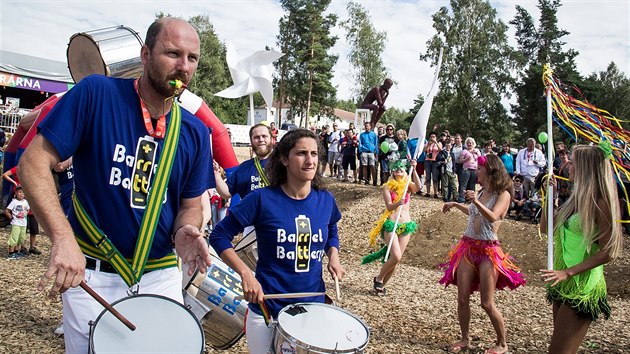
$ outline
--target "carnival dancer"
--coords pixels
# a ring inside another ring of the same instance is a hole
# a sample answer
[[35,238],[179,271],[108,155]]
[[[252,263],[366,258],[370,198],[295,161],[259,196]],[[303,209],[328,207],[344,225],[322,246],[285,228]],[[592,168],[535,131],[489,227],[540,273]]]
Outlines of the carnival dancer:
[[[572,162],[569,166],[569,181],[573,182],[574,191],[554,216],[554,270],[542,270],[542,277],[547,283],[547,299],[553,304],[553,317],[554,329],[549,348],[549,353],[576,353],[585,336],[592,321],[600,317],[609,318],[611,309],[607,301],[607,293],[603,265],[621,254],[622,248],[622,238],[619,220],[620,211],[611,164],[608,160],[612,152],[611,145],[605,142],[595,146],[578,145],[573,148]],[[541,232],[546,232],[547,226],[546,211],[543,210],[540,227]],[[551,183],[555,185],[553,178]]]
[[[208,246],[200,231],[202,219],[201,197],[214,183],[209,169],[212,161],[208,128],[200,121],[177,104],[177,82],[187,84],[195,73],[200,55],[200,40],[194,27],[180,19],[167,17],[157,20],[150,26],[140,54],[144,69],[140,79],[118,79],[95,75],[84,78],[61,98],[55,107],[39,126],[39,132],[22,156],[19,164],[24,190],[35,213],[40,219],[52,242],[49,267],[37,286],[41,292],[52,279],[50,298],[62,293],[65,349],[67,353],[88,353],[89,322],[96,319],[104,308],[78,285],[83,281],[109,303],[128,296],[128,292],[158,294],[182,302],[182,277],[173,248],[182,261],[188,264],[191,274],[198,266],[203,273],[211,263]],[[71,156],[73,160],[75,188],[72,211],[66,220],[58,199],[51,169]]]
[[466,191],[465,197],[471,204],[451,202],[443,204],[444,214],[455,207],[468,216],[467,226],[461,239],[449,253],[449,262],[439,265],[446,273],[439,282],[446,286],[454,283],[458,289],[457,310],[462,339],[449,347],[449,352],[457,352],[471,348],[469,336],[470,310],[470,297],[473,292],[480,291],[481,306],[489,316],[497,336],[497,340],[494,346],[488,349],[485,353],[506,353],[508,349],[504,320],[494,301],[495,290],[507,288],[514,289],[525,284],[525,280],[512,259],[501,249],[497,234],[500,225],[507,213],[510,205],[512,188],[512,182],[500,159],[494,154],[478,157],[477,178],[482,187],[477,195],[472,191]]
[[[272,343],[273,328],[269,324],[270,317],[276,318],[280,310],[287,305],[299,302],[324,302],[324,296],[287,299],[263,300],[263,294],[306,292],[325,292],[325,286],[322,276],[323,256],[328,255],[328,270],[334,278],[342,279],[345,272],[340,262],[338,249],[339,245],[337,222],[342,218],[333,195],[322,188],[322,177],[318,174],[319,154],[318,136],[304,128],[287,132],[276,146],[269,159],[267,170],[271,186],[253,191],[228,213],[210,235],[210,243],[225,262],[241,276],[245,300],[250,301],[245,330],[250,353],[267,353]],[[248,225],[252,225],[256,228],[258,243],[258,258],[255,275],[234,251],[231,240]]]
[[[375,223],[375,227],[369,232],[369,239],[370,245],[375,246],[378,237],[385,244],[380,250],[363,257],[362,264],[366,264],[378,260],[383,260],[387,252],[387,248],[391,238],[397,235],[391,242],[390,256],[382,266],[377,276],[373,280],[373,289],[376,295],[382,296],[387,294],[385,286],[392,277],[397,266],[400,262],[411,236],[417,227],[416,222],[412,220],[409,211],[411,193],[417,193],[421,188],[421,182],[415,168],[416,161],[403,159],[393,161],[390,167],[392,175],[382,188],[382,194],[386,209],[381,216]],[[407,182],[407,160],[413,168],[412,176],[413,181],[409,182],[408,191],[403,197],[404,188]],[[396,230],[394,228],[398,214],[398,207],[402,207]]]

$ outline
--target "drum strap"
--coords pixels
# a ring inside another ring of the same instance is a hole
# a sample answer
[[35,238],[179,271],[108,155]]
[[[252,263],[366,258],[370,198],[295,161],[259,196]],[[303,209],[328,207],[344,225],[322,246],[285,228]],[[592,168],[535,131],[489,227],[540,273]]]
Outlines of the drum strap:
[[263,167],[261,165],[260,160],[258,156],[254,156],[254,164],[260,177],[260,181],[259,183],[260,187],[265,187],[269,186],[269,181]]
[[[171,123],[167,131],[158,165],[148,197],[148,201],[143,216],[131,265],[116,248],[111,241],[89,216],[74,193],[73,198],[73,204],[77,217],[82,228],[92,242],[96,247],[84,247],[88,244],[80,239],[79,245],[85,253],[97,258],[104,257],[116,270],[128,286],[132,286],[140,281],[148,262],[148,257],[157,227],[165,193],[172,169],[174,159],[177,149],[181,125],[181,109],[174,99],[172,110]],[[171,254],[161,259],[152,261],[150,269],[167,268],[166,264],[176,264],[175,256]],[[100,255],[96,255],[96,250],[100,251]]]

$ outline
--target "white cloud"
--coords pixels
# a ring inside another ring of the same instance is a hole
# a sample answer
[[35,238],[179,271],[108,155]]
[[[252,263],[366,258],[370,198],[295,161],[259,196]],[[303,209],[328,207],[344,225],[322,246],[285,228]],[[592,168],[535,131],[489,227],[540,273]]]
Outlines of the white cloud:
[[[268,46],[275,46],[278,24],[283,12],[278,2],[271,0],[156,1],[140,0],[95,1],[61,0],[55,1],[33,0],[10,0],[0,2],[0,9],[3,19],[0,25],[0,49],[64,61],[68,40],[73,34],[121,24],[133,28],[144,38],[146,29],[159,11],[186,18],[197,15],[208,15],[220,39],[232,41],[241,54],[245,55]],[[383,54],[383,59],[396,83],[387,104],[408,110],[413,104],[413,99],[419,94],[427,95],[434,70],[425,62],[419,61],[419,55],[426,50],[426,42],[434,33],[431,16],[442,6],[450,6],[447,0],[363,0],[359,2],[367,9],[377,30],[388,32],[388,42]],[[585,75],[595,71],[603,71],[612,60],[628,75],[630,71],[629,4],[624,0],[565,0],[558,13],[558,27],[572,33],[564,38],[568,47],[581,52],[576,61],[580,72]],[[349,98],[351,94],[351,69],[347,61],[348,50],[343,31],[337,27],[334,33],[340,37],[334,50],[339,56],[333,84],[338,86],[338,98]],[[492,0],[492,4],[506,24],[513,18],[517,4],[527,9],[537,22],[538,18],[537,0]],[[339,16],[340,20],[346,18],[346,0],[333,0],[329,10]]]

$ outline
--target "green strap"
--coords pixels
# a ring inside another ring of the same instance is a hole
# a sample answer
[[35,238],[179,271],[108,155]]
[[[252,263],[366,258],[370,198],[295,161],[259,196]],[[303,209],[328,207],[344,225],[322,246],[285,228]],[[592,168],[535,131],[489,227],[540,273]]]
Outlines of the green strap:
[[138,281],[141,279],[157,227],[165,193],[172,169],[173,164],[178,145],[181,125],[181,111],[176,99],[173,99],[173,103],[171,119],[171,123],[166,135],[156,173],[149,193],[149,197],[142,220],[134,254],[132,268]]
[[[181,113],[179,105],[174,100],[171,118],[171,123],[167,130],[167,134],[164,140],[162,152],[149,194],[149,198],[144,212],[131,266],[116,248],[108,237],[100,230],[89,216],[74,193],[73,197],[74,208],[81,226],[91,241],[105,258],[116,270],[128,286],[132,286],[140,281],[145,269],[159,219],[163,200],[177,149],[181,125]],[[172,262],[176,261],[174,255],[163,258],[154,262],[158,266],[153,266],[148,269],[157,269],[169,267]],[[84,252],[88,251],[87,244],[79,242],[80,246]]]
[[262,166],[261,165],[260,160],[257,155],[255,158],[254,156],[254,164],[258,172],[260,177],[260,181],[259,185],[262,187],[266,187],[269,186],[269,181],[264,170]]
[[[136,283],[131,266],[100,228],[97,227],[94,222],[89,216],[78,199],[75,192],[73,195],[73,204],[75,213],[82,228],[88,237],[100,252],[102,257],[104,257],[115,269],[128,286],[131,286]],[[81,247],[81,242],[79,245],[84,253],[86,253],[83,247]],[[76,240],[80,240],[78,236]]]

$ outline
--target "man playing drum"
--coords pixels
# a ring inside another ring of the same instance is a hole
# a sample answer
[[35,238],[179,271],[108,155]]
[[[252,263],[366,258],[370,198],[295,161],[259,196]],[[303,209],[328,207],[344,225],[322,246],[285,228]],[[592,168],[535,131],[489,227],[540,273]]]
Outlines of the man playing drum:
[[[194,28],[183,20],[166,17],[158,20],[151,25],[141,52],[143,75],[140,79],[115,79],[97,75],[86,77],[67,93],[39,126],[39,133],[25,152],[19,164],[23,185],[33,209],[52,241],[49,267],[39,283],[39,291],[44,290],[51,278],[54,282],[48,294],[51,298],[62,292],[65,341],[65,350],[70,353],[88,352],[88,322],[95,319],[103,308],[78,286],[83,280],[109,303],[134,293],[158,294],[182,302],[181,277],[173,250],[189,267],[191,274],[197,266],[204,272],[211,262],[206,242],[201,236],[201,195],[215,184],[209,170],[211,156],[208,129],[191,114],[179,107],[175,98],[179,93],[174,84],[178,80],[187,84],[195,73],[200,55],[199,38]],[[58,201],[51,171],[56,164],[72,156],[75,175],[75,192],[72,209],[67,220]]]

